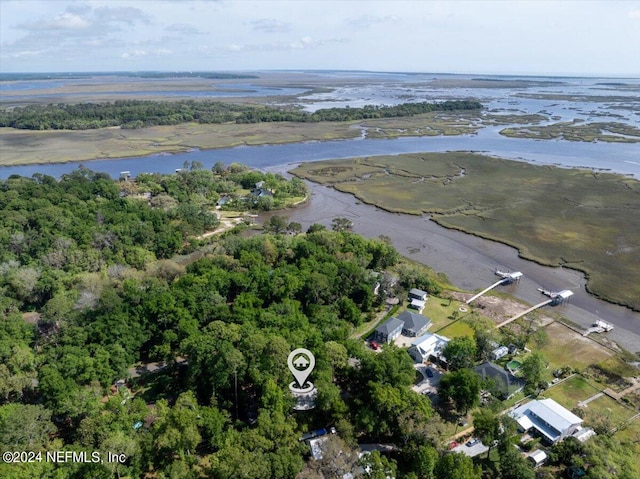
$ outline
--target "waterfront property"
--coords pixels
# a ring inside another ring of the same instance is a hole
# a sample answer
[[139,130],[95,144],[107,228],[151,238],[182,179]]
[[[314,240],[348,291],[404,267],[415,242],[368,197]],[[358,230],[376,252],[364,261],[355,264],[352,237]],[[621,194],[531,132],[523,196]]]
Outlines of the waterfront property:
[[422,336],[415,339],[408,350],[409,355],[418,363],[433,359],[437,361],[444,361],[444,357],[442,355],[442,351],[446,345],[450,340],[449,338],[432,333],[427,333]]
[[431,325],[431,320],[425,316],[408,311],[405,311],[396,317],[403,322],[402,334],[411,337],[417,337],[424,333]]
[[525,432],[532,430],[536,432],[542,437],[544,441],[550,444],[554,444],[560,441],[576,432],[582,423],[582,419],[575,415],[552,399],[545,399],[541,400],[535,400],[525,404],[513,410],[510,414],[517,422],[520,431]]

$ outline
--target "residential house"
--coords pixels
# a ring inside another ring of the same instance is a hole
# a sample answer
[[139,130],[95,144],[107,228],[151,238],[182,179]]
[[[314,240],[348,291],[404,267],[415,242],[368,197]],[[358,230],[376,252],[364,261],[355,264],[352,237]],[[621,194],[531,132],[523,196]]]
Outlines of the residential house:
[[382,324],[376,328],[373,339],[380,343],[389,343],[399,336],[401,334],[404,323],[397,318],[391,317],[386,321]]
[[550,444],[554,444],[573,434],[577,431],[580,426],[582,419],[575,415],[552,399],[542,399],[529,402],[511,411],[510,416],[516,420],[521,431],[526,432],[532,430],[536,432],[542,437],[544,441]]
[[446,337],[431,333],[427,333],[422,336],[415,339],[408,350],[408,352],[415,362],[421,363],[431,359],[433,359],[443,362],[442,351],[450,339]]
[[402,334],[411,337],[416,337],[421,335],[428,329],[431,324],[431,320],[420,314],[417,314],[409,311],[405,311],[398,316],[399,320],[403,321],[404,325],[402,329]]
[[490,380],[494,383],[490,389],[493,394],[502,399],[508,399],[522,390],[526,383],[501,367],[491,362],[485,362],[474,368],[474,372],[480,376],[483,381]]

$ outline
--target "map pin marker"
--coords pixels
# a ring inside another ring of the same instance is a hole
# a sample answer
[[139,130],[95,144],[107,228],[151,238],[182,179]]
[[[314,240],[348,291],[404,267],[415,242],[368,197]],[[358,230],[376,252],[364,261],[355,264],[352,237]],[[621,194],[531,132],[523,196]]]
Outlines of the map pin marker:
[[315,367],[315,357],[311,352],[303,348],[298,348],[291,352],[288,358],[288,366],[300,388],[302,388],[306,380]]

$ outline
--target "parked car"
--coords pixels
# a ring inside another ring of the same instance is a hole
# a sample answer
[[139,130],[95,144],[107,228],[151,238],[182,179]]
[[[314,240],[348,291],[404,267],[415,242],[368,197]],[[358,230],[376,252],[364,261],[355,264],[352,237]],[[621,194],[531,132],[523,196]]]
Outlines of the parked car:
[[471,447],[475,445],[479,442],[479,439],[477,438],[473,438],[467,442],[466,445],[467,447]]
[[449,449],[451,450],[459,446],[459,445],[456,441],[452,441],[449,445]]
[[380,345],[375,341],[371,341],[370,343],[370,347],[374,350],[378,350],[380,349]]
[[426,375],[430,378],[432,378],[434,375],[433,371],[429,368],[426,368]]

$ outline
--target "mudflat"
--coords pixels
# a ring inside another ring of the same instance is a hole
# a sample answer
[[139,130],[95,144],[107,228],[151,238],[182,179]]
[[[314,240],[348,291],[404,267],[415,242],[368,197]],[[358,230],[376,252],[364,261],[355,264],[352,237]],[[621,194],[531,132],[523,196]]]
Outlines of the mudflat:
[[588,291],[603,299],[640,311],[640,182],[627,177],[578,169],[566,169],[515,162],[467,152],[448,152],[335,160],[302,164],[291,172],[296,175],[352,194],[362,201],[392,212],[420,215],[427,212],[440,225],[507,244],[518,249],[522,257],[544,265],[570,268],[586,273]]

